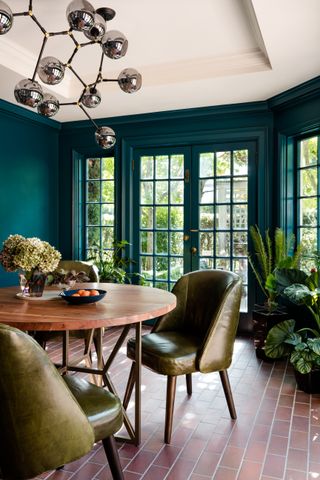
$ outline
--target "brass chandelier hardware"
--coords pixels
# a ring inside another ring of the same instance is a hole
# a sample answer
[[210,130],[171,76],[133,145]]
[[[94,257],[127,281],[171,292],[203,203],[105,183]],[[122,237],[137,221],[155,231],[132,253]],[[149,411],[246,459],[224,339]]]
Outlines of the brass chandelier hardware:
[[[22,16],[29,16],[35,23],[41,31],[44,36],[32,78],[23,79],[15,86],[14,93],[17,102],[29,107],[36,108],[39,114],[46,117],[52,117],[58,112],[61,106],[75,105],[80,108],[95,127],[95,140],[104,150],[114,147],[116,140],[115,132],[109,127],[97,125],[86,109],[96,108],[101,103],[101,94],[97,87],[104,82],[117,82],[121,90],[127,93],[133,93],[139,90],[142,84],[141,74],[133,68],[126,68],[120,72],[118,78],[114,79],[104,78],[102,71],[105,57],[115,60],[124,57],[128,48],[128,41],[124,34],[116,30],[107,31],[107,23],[115,17],[115,10],[105,7],[96,9],[86,0],[73,0],[67,7],[66,14],[69,26],[68,30],[57,32],[48,32],[37,19],[33,12],[33,0],[29,0],[28,11],[13,13],[8,5],[0,0],[0,35],[6,34],[11,28],[15,17]],[[96,77],[93,83],[86,84],[75,70],[72,65],[73,60],[80,49],[93,44],[98,44],[101,49],[101,58]],[[37,74],[42,83],[53,86],[59,84],[63,79],[67,67],[83,86],[78,100],[64,103],[60,103],[54,95],[44,92],[42,87],[36,79]],[[70,38],[75,47],[71,56],[65,63],[53,56],[42,56],[47,42],[52,36],[62,35]],[[73,33],[75,31],[83,33],[87,41],[79,43]]]

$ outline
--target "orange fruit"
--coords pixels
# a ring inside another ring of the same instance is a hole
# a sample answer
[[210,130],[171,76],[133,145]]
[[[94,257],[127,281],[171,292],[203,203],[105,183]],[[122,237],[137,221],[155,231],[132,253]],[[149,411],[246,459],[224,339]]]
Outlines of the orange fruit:
[[78,296],[82,296],[84,294],[85,290],[81,289],[76,292],[80,295]]
[[74,297],[79,297],[81,296],[77,293],[75,293],[70,296]]
[[97,290],[91,290],[90,292],[90,296],[96,296],[100,294],[101,293]]
[[85,289],[81,295],[82,296],[90,296],[90,291],[86,290]]

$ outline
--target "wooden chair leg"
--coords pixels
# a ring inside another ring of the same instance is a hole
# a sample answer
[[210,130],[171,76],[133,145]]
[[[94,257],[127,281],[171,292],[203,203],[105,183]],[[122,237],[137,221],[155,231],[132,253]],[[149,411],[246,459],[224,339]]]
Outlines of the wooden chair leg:
[[186,381],[187,393],[190,397],[192,394],[192,374],[190,373],[188,374],[186,374]]
[[123,474],[119,456],[115,440],[113,436],[110,436],[102,440],[104,448],[108,461],[112,475],[113,480],[124,480],[124,476]]
[[219,371],[220,377],[222,384],[227,403],[231,418],[236,420],[237,416],[236,411],[233,399],[233,397],[230,384],[228,375],[227,370],[221,370],[223,371]]
[[171,440],[172,429],[173,419],[174,404],[176,388],[176,382],[177,376],[167,376],[167,383],[166,406],[165,429],[165,437],[164,439],[166,444],[169,444]]
[[132,362],[131,369],[129,375],[126,389],[123,400],[123,406],[125,410],[127,409],[132,393],[135,382],[135,362]]

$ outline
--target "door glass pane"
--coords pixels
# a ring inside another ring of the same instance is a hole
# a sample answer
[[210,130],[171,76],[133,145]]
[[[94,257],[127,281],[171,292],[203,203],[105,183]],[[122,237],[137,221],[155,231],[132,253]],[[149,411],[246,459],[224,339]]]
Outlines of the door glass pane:
[[216,172],[217,176],[228,176],[230,175],[231,161],[231,152],[227,151],[228,152],[217,152],[216,155],[216,165],[217,163]]
[[200,188],[199,197],[200,195],[200,203],[205,203],[212,204],[214,200],[214,180],[212,179],[206,179],[204,180],[200,180],[199,184]]
[[213,151],[208,153],[201,153],[200,156],[200,177],[213,177],[214,175],[214,155]]
[[[140,168],[141,175],[139,200],[140,206],[140,227],[139,231],[140,241],[140,249],[139,253],[141,273],[145,276],[149,285],[169,290],[177,279],[183,274],[183,266],[184,244],[183,240],[184,226],[184,155],[180,154],[172,155],[156,155],[148,157],[141,157],[143,164]],[[153,159],[149,160],[147,173],[147,159]]]
[[154,160],[152,156],[148,157],[149,156],[145,156],[140,158],[141,172],[141,179],[151,179],[153,178]]

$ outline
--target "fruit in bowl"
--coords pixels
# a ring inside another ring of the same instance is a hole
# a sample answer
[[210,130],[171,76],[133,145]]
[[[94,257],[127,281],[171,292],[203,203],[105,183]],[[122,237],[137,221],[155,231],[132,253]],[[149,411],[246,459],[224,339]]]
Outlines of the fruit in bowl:
[[107,292],[105,290],[97,289],[76,289],[74,290],[67,290],[61,293],[60,295],[63,299],[69,303],[74,304],[80,304],[95,303],[103,299]]

